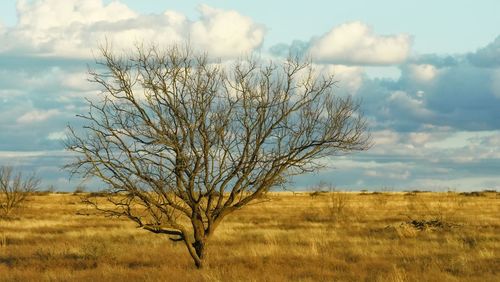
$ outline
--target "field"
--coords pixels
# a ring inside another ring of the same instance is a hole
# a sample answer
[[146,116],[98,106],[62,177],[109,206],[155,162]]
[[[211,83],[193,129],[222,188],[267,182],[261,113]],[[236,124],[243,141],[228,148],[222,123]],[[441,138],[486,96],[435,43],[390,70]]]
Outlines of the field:
[[453,193],[317,193],[312,196],[308,193],[295,194],[283,192],[270,194],[259,204],[247,206],[226,219],[219,227],[208,245],[208,259],[206,267],[200,271],[195,268],[183,244],[169,241],[165,236],[153,234],[137,228],[128,220],[103,217],[80,203],[80,195],[54,193],[32,196],[23,209],[10,219],[0,219],[0,281],[65,281],[69,280],[102,281],[500,281],[500,193],[491,192],[463,194]]

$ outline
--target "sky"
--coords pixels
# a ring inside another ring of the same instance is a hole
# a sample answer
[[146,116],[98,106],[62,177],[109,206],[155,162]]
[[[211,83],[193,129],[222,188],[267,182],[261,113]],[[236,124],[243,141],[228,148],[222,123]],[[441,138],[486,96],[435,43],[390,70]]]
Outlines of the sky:
[[87,112],[85,98],[99,96],[100,89],[87,81],[87,69],[94,64],[94,55],[99,44],[106,38],[122,49],[130,48],[134,42],[154,42],[163,46],[188,40],[193,46],[225,61],[252,54],[275,60],[281,59],[291,52],[309,57],[318,71],[325,74],[334,74],[339,81],[337,91],[339,95],[350,95],[362,101],[362,111],[368,119],[374,145],[366,152],[325,159],[327,168],[315,173],[294,178],[291,185],[294,189],[307,190],[321,182],[332,184],[340,189],[401,190],[472,190],[500,188],[500,16],[500,1],[386,1],[230,1],[80,0],[2,0],[0,4],[0,165],[12,165],[25,172],[35,171],[43,180],[43,186],[52,185],[60,190],[70,190],[79,185],[93,186],[93,182],[83,182],[60,168],[73,157],[64,150],[63,141],[67,125],[79,126],[81,122],[74,115]]

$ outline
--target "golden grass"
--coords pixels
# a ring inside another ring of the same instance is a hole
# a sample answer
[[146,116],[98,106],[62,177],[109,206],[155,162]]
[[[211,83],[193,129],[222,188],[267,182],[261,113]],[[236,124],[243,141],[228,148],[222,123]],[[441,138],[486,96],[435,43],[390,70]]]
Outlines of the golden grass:
[[130,221],[106,218],[95,214],[83,215],[88,208],[80,204],[78,196],[67,194],[52,194],[32,197],[18,217],[10,220],[0,219],[0,281],[61,281],[74,280],[99,281],[342,281],[499,281],[500,257],[500,231],[499,194],[487,193],[479,197],[466,196],[453,193],[384,193],[380,194],[332,193],[311,197],[307,194],[274,193],[269,196],[270,201],[246,207],[226,219],[209,242],[207,266],[201,270],[196,270],[183,244],[170,242],[166,237],[135,228]]

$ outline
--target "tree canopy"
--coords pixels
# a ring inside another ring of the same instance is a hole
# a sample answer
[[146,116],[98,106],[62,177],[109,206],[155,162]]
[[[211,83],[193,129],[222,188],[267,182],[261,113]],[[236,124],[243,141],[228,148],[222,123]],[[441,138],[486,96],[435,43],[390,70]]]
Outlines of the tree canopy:
[[96,177],[107,185],[107,205],[95,199],[87,200],[101,210],[111,215],[128,217],[141,227],[150,231],[169,235],[172,240],[184,241],[197,267],[201,267],[207,240],[225,216],[257,199],[272,187],[292,175],[319,170],[322,158],[367,149],[369,145],[366,122],[359,110],[359,104],[349,96],[341,97],[334,94],[335,78],[316,74],[311,63],[293,59],[277,63],[248,59],[224,64],[211,61],[207,55],[195,53],[188,48],[175,46],[163,50],[158,47],[139,47],[127,54],[119,55],[106,47],[102,47],[97,69],[90,70],[91,80],[100,85],[103,91],[98,99],[88,100],[89,112],[80,116],[85,122],[83,129],[70,128],[67,148],[79,155],[67,168],[86,177]]

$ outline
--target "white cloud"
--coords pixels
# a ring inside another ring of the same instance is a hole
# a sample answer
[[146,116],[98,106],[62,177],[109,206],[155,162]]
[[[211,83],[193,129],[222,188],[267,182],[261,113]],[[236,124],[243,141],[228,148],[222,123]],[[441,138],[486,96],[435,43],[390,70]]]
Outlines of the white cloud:
[[66,89],[70,89],[85,92],[91,90],[95,90],[99,89],[96,84],[88,81],[89,75],[87,72],[81,71],[76,71],[74,72],[58,73],[58,77],[60,78],[61,86]]
[[474,65],[479,67],[494,68],[500,66],[500,35],[490,43],[482,48],[478,49],[475,53],[469,53],[467,56],[468,60]]
[[350,64],[373,65],[378,65],[397,64],[405,61],[410,51],[411,41],[410,35],[402,34],[387,36],[374,34],[373,30],[367,25],[361,22],[351,22],[335,27],[330,31],[311,43],[309,52],[313,58],[320,61]]
[[243,54],[255,48],[259,47],[263,40],[264,34],[264,28],[254,23],[251,18],[243,16],[235,11],[227,11],[210,7],[206,5],[202,5],[198,8],[201,14],[201,20],[193,23],[190,28],[191,40],[197,45],[208,47],[208,53],[220,57],[225,57],[229,54]]
[[347,92],[348,94],[355,95],[363,83],[363,78],[365,73],[362,67],[356,66],[337,65],[329,64],[314,64],[314,67],[321,73],[327,75],[334,75],[334,79],[338,82],[339,90]]
[[379,178],[397,180],[407,180],[411,175],[411,173],[407,170],[395,172],[390,172],[394,170],[393,168],[391,171],[386,171],[382,172],[374,170],[369,170],[362,174],[369,177],[374,177]]
[[21,116],[17,119],[17,122],[21,124],[25,124],[29,123],[46,121],[48,119],[59,114],[59,110],[55,109],[45,111],[41,110],[34,110],[26,113]]
[[[367,152],[325,160],[326,165],[336,169],[324,171],[324,179],[349,187],[358,182],[365,188],[392,186],[396,188],[457,185],[467,188],[486,186],[484,180],[500,185],[497,168],[500,162],[500,132],[498,128],[500,95],[500,71],[493,65],[483,69],[472,67],[470,62],[430,56],[426,59],[412,59],[402,66],[386,66],[406,60],[410,46],[410,38],[405,35],[379,36],[364,24],[349,23],[338,27],[316,40],[299,42],[301,54],[314,50],[324,57],[313,65],[320,74],[334,74],[339,83],[336,93],[357,95],[369,120],[375,146]],[[80,61],[49,58],[32,59],[33,55],[88,57],[92,48],[106,36],[117,47],[127,49],[134,41],[153,40],[163,46],[178,41],[189,40],[193,46],[225,58],[241,56],[241,52],[253,50],[262,44],[265,28],[237,12],[200,6],[199,18],[189,19],[182,13],[170,11],[154,15],[139,15],[117,1],[105,6],[101,0],[81,1],[36,0],[19,2],[20,23],[13,27],[0,27],[0,49],[8,53],[1,54],[0,88],[0,133],[0,163],[29,164],[38,169],[58,167],[67,155],[53,150],[62,146],[58,140],[64,137],[64,127],[69,122],[74,124],[73,115],[89,110],[82,98],[96,96],[98,85],[86,82],[85,64]],[[477,132],[479,123],[487,123],[486,133]],[[395,74],[374,76],[369,73],[379,73],[390,69]],[[62,174],[55,170],[47,173],[49,179]],[[12,59],[11,54],[21,55],[22,64]],[[222,62],[230,66],[230,59]],[[463,126],[472,121],[472,126]]]
[[193,21],[189,20],[181,13],[170,11],[155,15],[139,15],[120,2],[114,1],[106,5],[100,0],[67,0],[63,1],[53,0],[38,0],[33,2],[25,1],[18,1],[18,7],[19,23],[14,27],[8,29],[0,38],[4,44],[0,48],[0,52],[27,52],[37,55],[88,58],[92,57],[92,50],[106,39],[122,49],[129,49],[136,43],[157,43],[163,46],[178,42],[190,42],[194,48],[199,48],[213,56],[226,58],[242,56],[257,48],[262,44],[265,31],[264,27],[253,22],[251,18],[244,16],[237,12],[217,9],[204,5],[199,6],[200,18]]
[[76,0],[67,0],[63,1],[55,0],[36,0],[31,3],[25,0],[19,0],[17,4],[17,9],[19,17],[19,27],[24,28],[46,30],[63,26],[69,26],[75,24],[89,24],[102,21],[109,22],[115,22],[135,17],[138,15],[125,5],[117,1],[114,1],[104,6],[101,0],[88,0],[84,1]]
[[22,50],[42,55],[73,56],[79,56],[90,57],[91,51],[85,47],[96,43],[88,40],[96,40],[91,35],[89,27],[101,23],[114,23],[138,16],[134,12],[119,2],[114,1],[104,6],[101,0],[89,0],[85,1],[71,0],[60,1],[54,0],[37,0],[32,2],[23,0],[17,2],[18,23],[15,27],[8,29],[2,41],[7,43],[2,47],[3,51],[15,51]]
[[445,191],[449,190],[466,191],[486,189],[500,189],[500,181],[498,177],[478,176],[474,177],[458,177],[447,179],[428,178],[420,179],[415,180],[413,186],[416,187],[424,187],[427,189],[437,191]]
[[431,134],[426,132],[413,132],[409,134],[409,139],[411,143],[415,146],[420,146],[424,145],[429,141],[431,140]]
[[372,138],[374,141],[376,146],[387,145],[392,145],[396,144],[399,140],[400,138],[398,133],[394,131],[388,130],[380,130],[382,131],[377,131],[372,133]]
[[360,169],[368,171],[369,170],[375,171],[382,170],[387,170],[389,171],[397,169],[403,169],[407,170],[411,168],[410,164],[402,162],[395,160],[392,162],[379,162],[374,158],[370,157],[370,159],[357,158],[349,157],[342,157],[334,160],[330,160],[330,163],[326,162],[325,165],[329,165],[331,167],[335,167],[335,169]]
[[51,132],[47,137],[48,140],[53,140],[51,141],[58,140],[64,140],[66,138],[67,134],[67,132],[65,131],[58,131],[54,132]]
[[389,104],[388,110],[401,115],[408,115],[414,118],[421,119],[430,119],[433,115],[432,111],[426,108],[426,106],[424,102],[418,93],[415,97],[404,91],[397,90],[391,93],[388,99]]
[[428,64],[411,64],[409,67],[412,78],[419,82],[429,82],[433,80],[438,74],[438,71],[436,67],[432,65]]
[[63,157],[68,155],[72,154],[64,150],[38,151],[1,151],[0,149],[0,159],[7,159],[32,158],[44,156],[52,156]]

